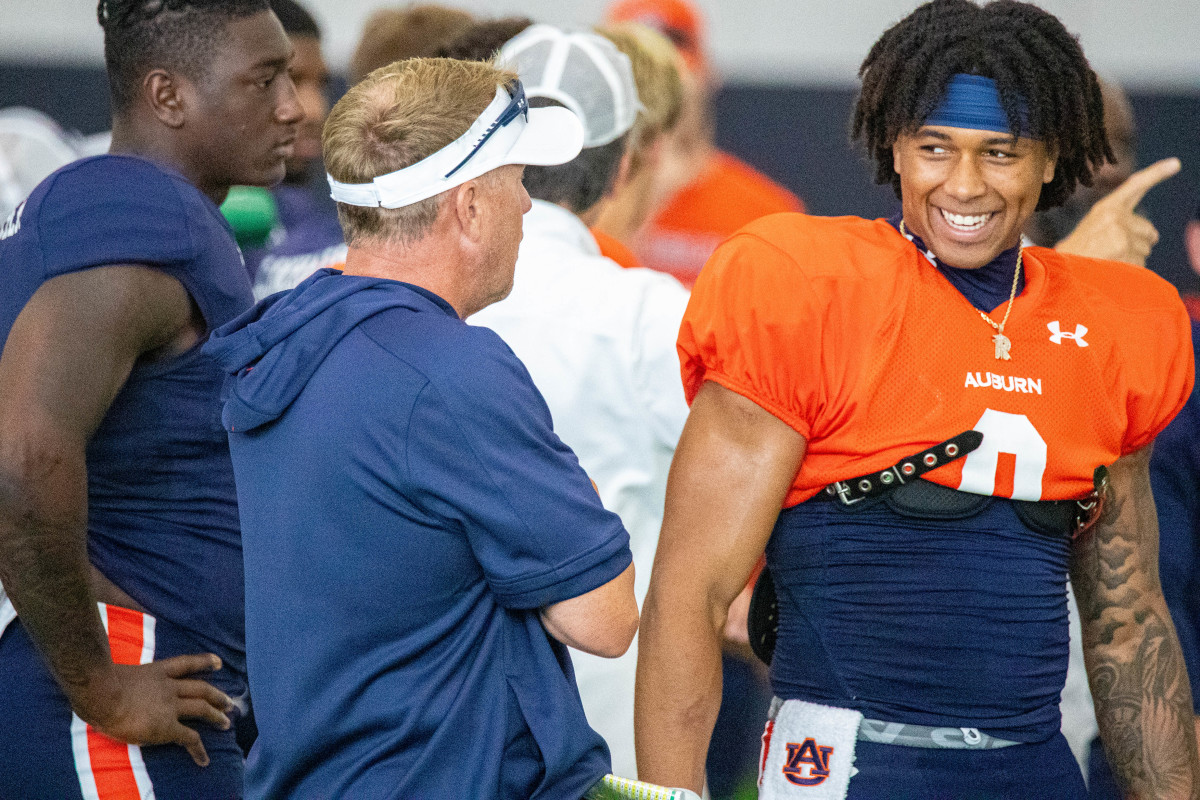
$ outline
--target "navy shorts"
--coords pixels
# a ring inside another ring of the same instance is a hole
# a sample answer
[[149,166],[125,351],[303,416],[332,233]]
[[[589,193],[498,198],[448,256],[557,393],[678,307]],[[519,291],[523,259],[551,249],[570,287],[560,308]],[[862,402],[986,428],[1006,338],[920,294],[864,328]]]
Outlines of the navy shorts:
[[[846,800],[1087,800],[1088,796],[1080,769],[1063,735],[1059,733],[1047,741],[992,749],[951,749],[914,747],[859,740],[855,744],[853,766],[855,770],[849,782]],[[763,751],[760,761],[760,784],[772,731],[769,722],[763,734]]]
[[1064,737],[1059,733],[1047,741],[987,750],[947,749],[928,749],[860,741],[856,743],[854,765],[859,771],[850,781],[847,800],[998,800],[1086,800],[1087,794],[1080,769]]
[[[184,749],[176,745],[138,746],[116,741],[95,731],[75,715],[18,619],[11,623],[0,638],[0,800],[240,800],[243,795],[243,758],[232,729],[222,732],[206,724],[196,724],[210,759],[209,767],[199,768]],[[115,662],[128,664],[147,663],[198,650],[179,629],[139,612],[99,604]],[[244,692],[245,680],[221,671],[209,679],[223,691],[235,696]]]

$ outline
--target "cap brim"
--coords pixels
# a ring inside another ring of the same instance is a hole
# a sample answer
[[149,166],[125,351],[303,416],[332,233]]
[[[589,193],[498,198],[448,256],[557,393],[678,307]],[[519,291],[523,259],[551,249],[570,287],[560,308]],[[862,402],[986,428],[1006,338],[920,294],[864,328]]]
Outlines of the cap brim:
[[528,109],[528,122],[520,137],[504,159],[505,163],[544,166],[563,164],[574,159],[581,151],[584,139],[584,129],[582,123],[574,113],[563,107],[545,107]]

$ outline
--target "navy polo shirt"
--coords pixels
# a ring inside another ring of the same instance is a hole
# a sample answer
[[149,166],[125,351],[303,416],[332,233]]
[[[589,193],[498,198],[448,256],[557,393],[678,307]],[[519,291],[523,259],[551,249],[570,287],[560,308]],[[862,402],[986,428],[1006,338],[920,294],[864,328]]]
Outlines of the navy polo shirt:
[[554,435],[549,411],[521,362],[493,331],[464,324],[445,301],[413,285],[322,270],[291,292],[273,296],[216,334],[208,346],[231,375],[224,412],[243,512],[249,672],[260,736],[248,762],[247,797],[448,798],[578,798],[610,769],[607,747],[585,720],[567,650],[545,632],[538,609],[588,592],[616,577],[632,562],[627,537],[618,517],[604,509],[572,452]]

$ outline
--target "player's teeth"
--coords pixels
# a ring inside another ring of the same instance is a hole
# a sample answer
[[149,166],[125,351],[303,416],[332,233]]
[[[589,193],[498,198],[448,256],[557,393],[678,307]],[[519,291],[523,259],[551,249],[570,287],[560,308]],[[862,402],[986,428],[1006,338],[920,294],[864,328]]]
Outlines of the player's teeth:
[[942,209],[942,213],[945,219],[951,224],[956,227],[971,230],[977,229],[983,226],[989,218],[990,214],[972,215],[968,216],[955,214]]

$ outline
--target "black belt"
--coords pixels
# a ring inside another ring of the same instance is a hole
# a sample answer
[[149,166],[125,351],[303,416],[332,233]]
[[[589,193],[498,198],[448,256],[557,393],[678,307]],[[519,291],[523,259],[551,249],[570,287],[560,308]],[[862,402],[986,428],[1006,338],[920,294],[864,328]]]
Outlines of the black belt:
[[[981,432],[968,430],[935,446],[906,458],[886,469],[850,480],[831,483],[810,500],[815,501],[836,501],[846,506],[880,495],[915,480],[930,471],[953,461],[978,448],[984,438]],[[764,565],[752,593],[748,617],[748,629],[751,648],[760,659],[769,665],[773,655],[778,628],[778,612],[777,599],[770,570]]]
[[[930,471],[957,459],[978,448],[984,438],[980,432],[971,429],[885,469],[847,481],[834,482],[813,497],[813,501],[837,501],[847,508],[863,500],[883,495],[918,478]],[[1014,509],[1024,524],[1038,533],[1075,539],[1091,530],[1103,512],[1109,484],[1107,467],[1101,466],[1094,471],[1094,491],[1081,500],[1043,501],[1013,501]],[[779,625],[777,597],[770,570],[764,565],[752,593],[748,618],[748,629],[751,648],[760,659],[769,665],[773,655]],[[957,491],[929,484],[918,484],[910,487],[892,497],[915,493],[918,498],[931,493],[954,497]],[[963,508],[941,509],[931,515],[949,518],[968,516],[978,510],[976,503],[967,503]],[[991,497],[978,495],[978,502],[987,502]],[[898,503],[895,511],[903,514],[906,510]],[[916,492],[923,485],[928,491]]]
[[928,449],[906,458],[883,470],[846,481],[837,481],[826,486],[823,491],[814,496],[811,500],[836,500],[846,506],[877,496],[917,478],[932,470],[958,459],[978,448],[983,441],[983,434],[974,430],[968,430]]

